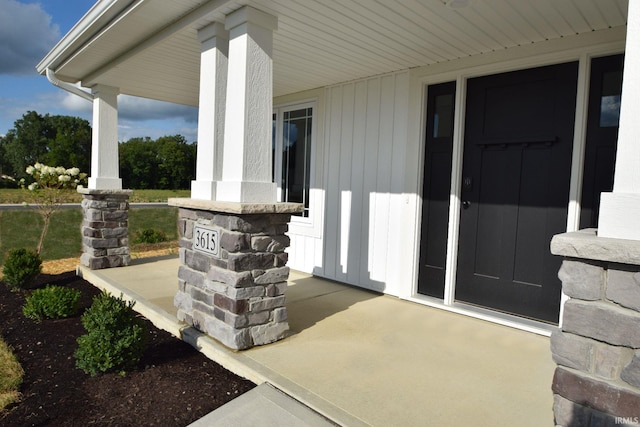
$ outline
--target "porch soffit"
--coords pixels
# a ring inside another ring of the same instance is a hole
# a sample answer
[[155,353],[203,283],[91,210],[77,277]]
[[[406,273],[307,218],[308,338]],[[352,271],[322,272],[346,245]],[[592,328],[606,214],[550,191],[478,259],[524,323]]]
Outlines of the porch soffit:
[[49,65],[64,81],[81,81],[87,88],[98,83],[119,87],[122,93],[195,106],[198,102],[200,48],[196,30],[247,4],[278,17],[278,28],[274,35],[274,97],[388,72],[434,64],[564,37],[626,25],[628,0],[472,0],[469,7],[458,9],[449,8],[444,0],[200,0],[153,1],[149,0],[101,0],[94,7],[112,5],[112,14],[99,20],[89,14],[84,18],[84,33],[72,30],[61,43],[63,48],[54,49],[38,67],[41,72]]

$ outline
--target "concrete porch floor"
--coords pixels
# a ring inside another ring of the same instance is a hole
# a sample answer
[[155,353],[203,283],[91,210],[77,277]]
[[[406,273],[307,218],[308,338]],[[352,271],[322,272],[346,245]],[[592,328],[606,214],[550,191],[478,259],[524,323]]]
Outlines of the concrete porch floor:
[[80,266],[77,272],[91,283],[112,293],[137,300],[135,309],[158,326],[189,342],[210,358],[236,373],[257,383],[268,382],[331,420],[345,426],[369,425],[378,426],[453,426],[463,425],[486,426],[510,425],[540,427],[553,425],[551,382],[555,366],[551,358],[549,338],[351,287],[292,271],[286,297],[291,335],[280,342],[240,352],[228,350],[216,341],[177,321],[173,300],[177,285],[178,257],[134,260],[132,266],[92,271]]

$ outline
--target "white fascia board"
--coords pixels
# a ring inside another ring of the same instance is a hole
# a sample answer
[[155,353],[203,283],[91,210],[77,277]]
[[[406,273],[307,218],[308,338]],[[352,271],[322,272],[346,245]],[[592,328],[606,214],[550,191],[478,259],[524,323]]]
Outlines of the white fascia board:
[[130,6],[136,0],[99,0],[72,28],[54,47],[41,61],[36,67],[37,71],[41,74],[45,74],[48,68],[54,70],[65,60],[94,36],[99,31],[113,19]]

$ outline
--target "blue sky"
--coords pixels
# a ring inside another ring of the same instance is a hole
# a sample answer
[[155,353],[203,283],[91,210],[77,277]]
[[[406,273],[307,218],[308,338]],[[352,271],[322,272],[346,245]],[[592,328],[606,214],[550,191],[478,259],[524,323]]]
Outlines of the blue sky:
[[[43,114],[78,116],[91,121],[91,103],[54,86],[36,72],[35,67],[49,51],[98,0],[0,0],[0,135],[4,135],[22,115],[31,110]],[[120,95],[119,100],[119,141],[125,141],[131,138],[148,136],[154,139],[164,135],[182,134],[190,142],[195,141],[197,132],[197,108],[189,107]]]

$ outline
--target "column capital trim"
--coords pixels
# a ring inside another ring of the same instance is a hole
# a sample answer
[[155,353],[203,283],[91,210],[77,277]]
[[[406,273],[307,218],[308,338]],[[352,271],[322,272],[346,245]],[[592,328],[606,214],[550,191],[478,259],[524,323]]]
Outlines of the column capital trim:
[[225,28],[229,30],[248,22],[255,24],[269,30],[273,31],[277,30],[278,22],[277,17],[271,15],[249,6],[245,6],[227,15],[225,22]]
[[223,24],[219,22],[214,22],[198,30],[197,36],[199,41],[203,43],[213,38],[229,40],[229,33]]
[[91,87],[91,93],[95,96],[99,96],[101,92],[102,93],[110,95],[119,95],[120,93],[120,88],[101,84],[97,84]]

